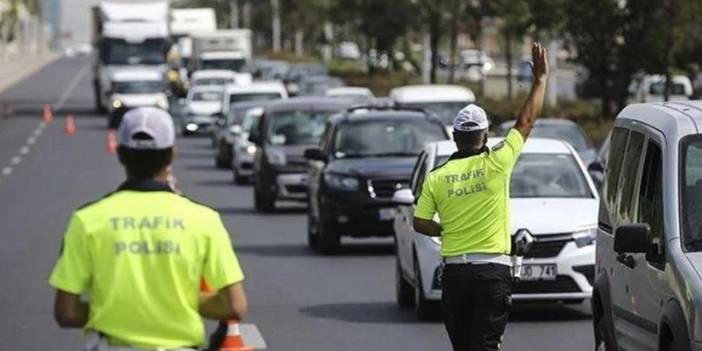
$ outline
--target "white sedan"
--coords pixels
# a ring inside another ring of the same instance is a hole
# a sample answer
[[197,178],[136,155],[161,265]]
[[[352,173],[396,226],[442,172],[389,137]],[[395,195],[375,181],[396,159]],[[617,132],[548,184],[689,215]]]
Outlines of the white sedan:
[[[524,230],[529,231],[536,239],[535,245],[524,259],[521,281],[513,288],[513,300],[580,302],[591,297],[595,258],[594,242],[598,218],[599,203],[597,191],[576,151],[567,143],[555,140],[530,138],[526,144],[512,174],[511,183],[512,235]],[[427,144],[419,158],[411,179],[410,189],[398,190],[393,199],[400,206],[394,224],[396,244],[396,284],[398,305],[405,307],[414,306],[420,320],[431,316],[434,303],[441,298],[440,274],[441,270],[440,239],[417,234],[413,229],[414,201],[420,187],[428,173],[437,166],[445,162],[456,149],[454,142],[445,141]],[[490,138],[488,145],[495,145],[502,138]]]

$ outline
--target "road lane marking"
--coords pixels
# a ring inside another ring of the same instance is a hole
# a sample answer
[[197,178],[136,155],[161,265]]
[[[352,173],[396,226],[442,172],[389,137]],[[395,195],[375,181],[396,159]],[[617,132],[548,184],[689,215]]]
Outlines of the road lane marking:
[[13,170],[12,167],[8,167],[10,166],[3,168],[1,173],[3,176],[7,176],[11,174]]
[[21,147],[19,152],[20,152],[21,155],[25,155],[32,149],[28,146],[25,146]]
[[239,329],[243,340],[245,345],[254,349],[258,350],[267,348],[267,345],[262,335],[255,324],[239,324]]
[[61,96],[59,100],[53,106],[53,111],[57,112],[62,109],[66,102],[70,97],[82,79],[88,71],[91,66],[89,65],[85,65],[73,79],[68,86],[68,87]]
[[16,156],[12,158],[10,162],[13,165],[19,165],[17,164],[21,163],[22,159],[20,156]]

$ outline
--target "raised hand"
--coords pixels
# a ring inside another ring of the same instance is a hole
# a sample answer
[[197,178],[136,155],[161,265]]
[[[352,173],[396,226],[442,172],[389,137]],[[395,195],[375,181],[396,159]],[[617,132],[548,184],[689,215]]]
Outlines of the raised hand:
[[549,66],[548,61],[547,52],[543,45],[539,43],[532,43],[532,60],[531,64],[532,68],[532,73],[535,81],[538,80],[544,81],[548,76],[549,72]]

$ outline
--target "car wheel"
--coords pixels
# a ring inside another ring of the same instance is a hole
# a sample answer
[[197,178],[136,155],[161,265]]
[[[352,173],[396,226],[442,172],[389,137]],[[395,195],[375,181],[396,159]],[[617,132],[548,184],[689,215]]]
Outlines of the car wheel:
[[255,187],[254,194],[254,202],[255,208],[258,212],[263,213],[269,213],[275,211],[275,199],[272,198],[263,194]]
[[312,215],[308,209],[307,220],[307,241],[308,247],[313,248],[319,248],[319,234],[317,230],[317,225]]
[[340,245],[340,236],[338,232],[326,221],[322,218],[319,218],[317,222],[317,234],[319,239],[319,245],[320,249],[323,254],[331,254],[335,253],[338,249]]
[[405,278],[402,273],[401,268],[399,257],[396,254],[396,271],[395,275],[396,295],[396,300],[399,307],[412,307],[414,304],[414,290],[412,286]]
[[612,351],[616,350],[616,345],[613,334],[613,330],[610,319],[605,315],[600,317],[595,326],[595,351]]
[[414,288],[414,302],[415,312],[418,320],[423,321],[429,320],[433,317],[435,308],[434,304],[430,301],[425,298],[424,292],[422,286],[422,280],[421,273],[418,261],[415,255],[414,264],[414,269],[416,284]]

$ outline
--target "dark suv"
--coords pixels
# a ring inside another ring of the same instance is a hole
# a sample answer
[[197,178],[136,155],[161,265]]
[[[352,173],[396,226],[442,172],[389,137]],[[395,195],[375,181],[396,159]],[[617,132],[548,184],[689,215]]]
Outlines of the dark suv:
[[265,107],[257,129],[250,132],[249,140],[257,145],[257,149],[254,162],[254,199],[256,211],[269,212],[275,210],[276,200],[307,201],[307,161],[303,155],[305,150],[318,144],[327,123],[331,116],[347,109],[351,104],[351,100],[342,98],[317,97],[280,100]]
[[310,160],[309,177],[308,243],[312,247],[319,247],[325,253],[333,252],[340,244],[340,236],[363,237],[388,237],[393,235],[393,220],[396,214],[396,205],[391,201],[395,191],[407,187],[417,157],[425,143],[450,139],[441,121],[422,111],[401,110],[362,107],[350,109],[342,115],[333,118],[328,125],[319,147],[307,150],[304,156]]

